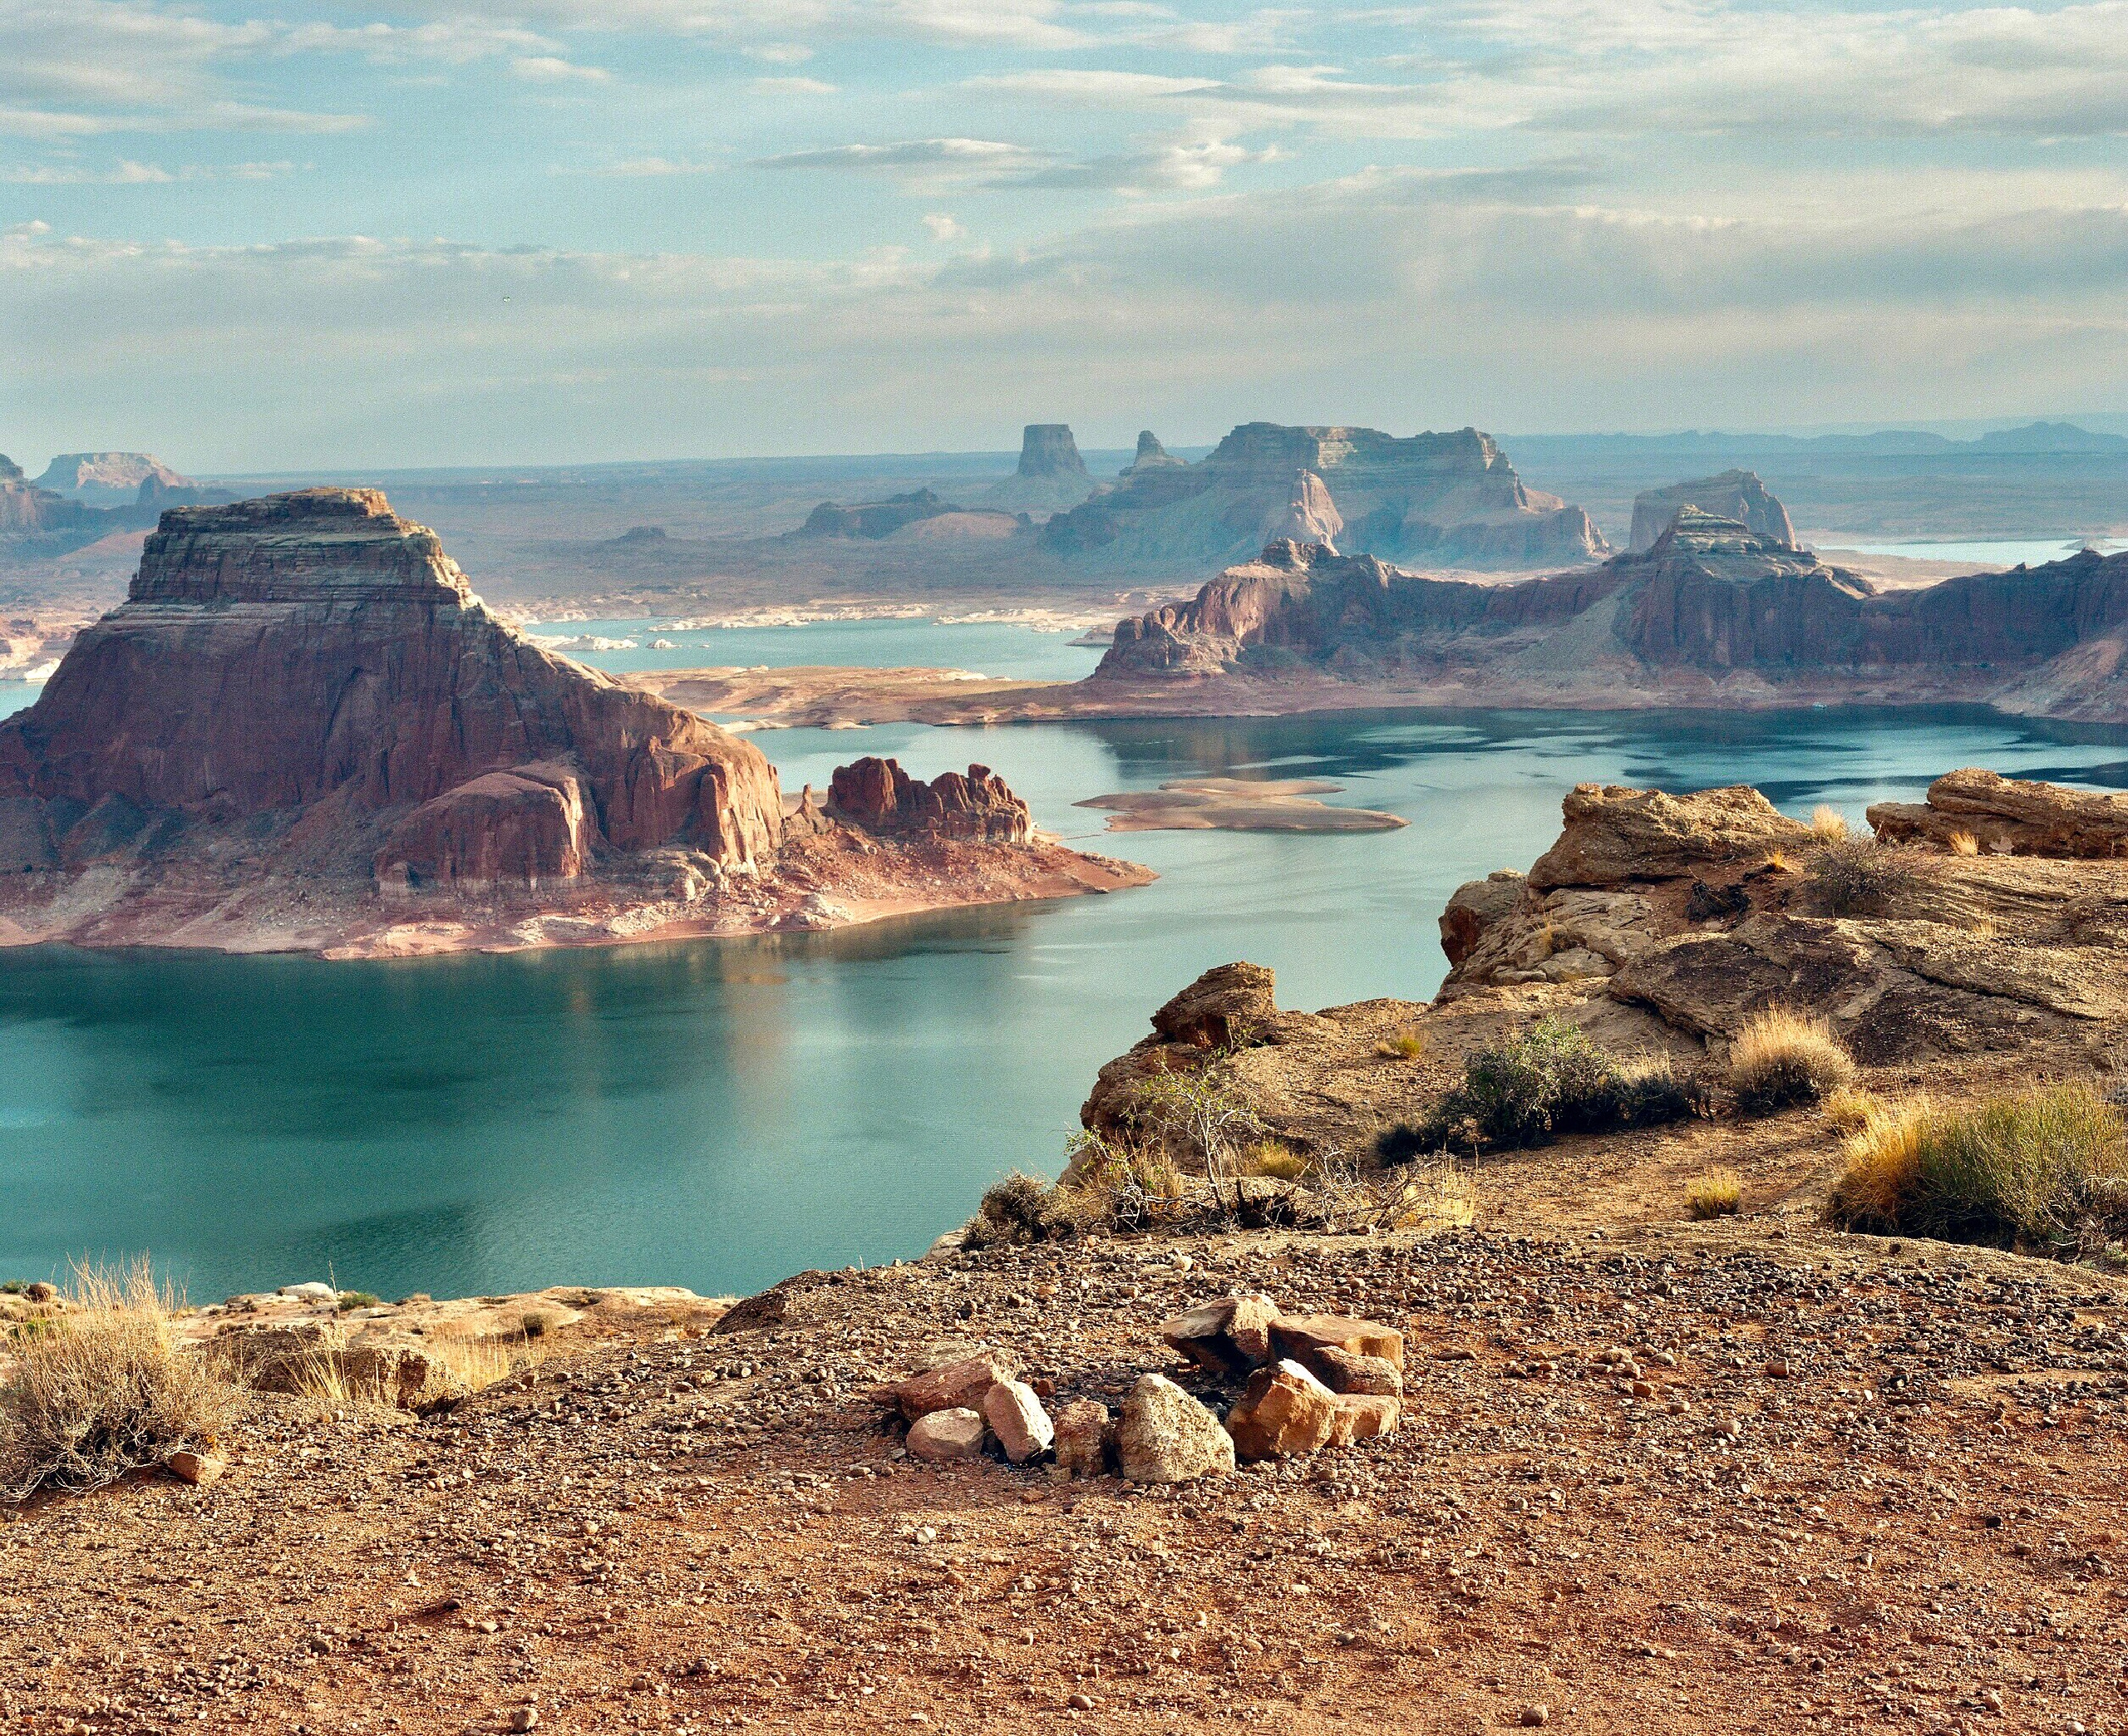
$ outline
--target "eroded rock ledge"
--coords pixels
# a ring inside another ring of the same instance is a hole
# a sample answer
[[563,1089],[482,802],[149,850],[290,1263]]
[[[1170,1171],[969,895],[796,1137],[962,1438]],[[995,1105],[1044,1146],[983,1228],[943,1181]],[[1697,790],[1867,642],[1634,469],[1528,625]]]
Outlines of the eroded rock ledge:
[[1025,806],[991,773],[918,785],[891,762],[869,761],[849,785],[887,793],[847,824],[810,810],[790,837],[775,770],[755,746],[667,702],[536,647],[488,612],[431,530],[396,517],[377,490],[324,489],[165,513],[124,605],[81,634],[36,706],[0,725],[0,943],[37,940],[364,953],[534,945],[829,925],[894,911],[1135,884],[1143,872],[1039,839]]

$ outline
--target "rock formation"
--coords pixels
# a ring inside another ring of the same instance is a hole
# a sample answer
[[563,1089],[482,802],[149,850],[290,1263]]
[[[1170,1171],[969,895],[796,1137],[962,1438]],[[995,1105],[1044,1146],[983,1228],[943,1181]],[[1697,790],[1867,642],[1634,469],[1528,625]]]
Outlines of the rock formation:
[[1766,487],[1755,472],[1733,469],[1720,475],[1643,493],[1636,498],[1628,546],[1630,553],[1648,550],[1675,521],[1680,510],[1688,506],[1713,516],[1740,523],[1754,534],[1786,549],[1796,547],[1793,528],[1785,507]]
[[1139,472],[1181,467],[1185,462],[1170,455],[1151,430],[1145,430],[1139,433],[1133,463],[1118,475],[1127,477]]
[[2128,553],[2105,558],[2089,551],[2047,566],[1953,579],[1927,588],[1879,593],[1866,579],[1687,505],[1650,549],[1546,578],[1497,586],[1413,577],[1365,555],[1337,555],[1326,546],[1280,540],[1202,587],[1194,599],[1120,622],[1091,686],[1233,674],[1274,680],[1310,673],[1387,685],[1415,701],[1546,705],[1984,701],[2015,711],[2097,720],[2128,716]]
[[1474,430],[1397,438],[1372,430],[1251,424],[1235,428],[1208,457],[1194,465],[1136,465],[1079,508],[1053,518],[1042,531],[1042,546],[1076,563],[1127,570],[1188,558],[1225,562],[1244,558],[1271,535],[1288,534],[1383,558],[1482,568],[1554,564],[1604,553],[1604,543],[1581,509],[1525,488],[1492,439]]
[[927,784],[911,779],[894,760],[868,756],[835,770],[831,779],[827,812],[871,832],[889,835],[919,833],[948,838],[1020,843],[1032,841],[1035,831],[1028,807],[989,768],[971,764],[966,775],[946,772]]
[[0,537],[11,539],[47,536],[92,523],[94,516],[87,508],[40,484],[27,482],[19,465],[0,455]]
[[[431,531],[395,517],[379,492],[321,488],[220,507],[175,509],[149,539],[126,604],[81,635],[35,707],[0,725],[0,791],[41,804],[63,838],[121,809],[138,836],[171,822],[224,826],[279,814],[290,824],[323,803],[354,823],[405,814],[377,857],[380,874],[403,867],[412,878],[471,846],[465,831],[480,806],[500,815],[498,786],[473,795],[461,786],[510,768],[543,788],[571,781],[589,808],[579,837],[625,851],[677,842],[724,866],[751,863],[775,848],[781,809],[773,772],[756,749],[673,707],[534,647],[487,612]],[[452,819],[417,810],[448,794],[464,799]],[[423,855],[425,843],[446,841],[444,857]]]
[[1924,804],[1884,803],[1869,807],[1866,816],[1879,838],[1893,843],[1920,843],[1988,853],[2078,858],[2128,857],[2128,795],[2076,791],[2047,783],[2006,779],[1991,771],[1968,767],[1950,773],[1932,783]]
[[1068,425],[1062,424],[1030,424],[1024,428],[1022,449],[1015,475],[987,490],[983,499],[987,505],[1008,511],[1057,513],[1082,503],[1095,487]]
[[129,505],[145,500],[141,484],[152,479],[166,489],[190,489],[199,485],[148,454],[126,452],[89,452],[57,455],[38,480],[38,485],[86,504],[100,507]]
[[846,505],[825,501],[815,508],[795,535],[805,538],[883,539],[911,524],[962,511],[927,488],[877,502]]

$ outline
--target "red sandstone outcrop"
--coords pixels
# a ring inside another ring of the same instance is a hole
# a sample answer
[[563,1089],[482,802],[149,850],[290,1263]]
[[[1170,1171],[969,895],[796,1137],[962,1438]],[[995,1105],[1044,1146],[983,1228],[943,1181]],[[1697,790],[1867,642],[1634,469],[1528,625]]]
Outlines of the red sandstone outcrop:
[[[47,804],[57,827],[114,799],[140,812],[223,824],[332,804],[357,819],[431,803],[488,774],[558,761],[572,766],[587,810],[579,838],[624,851],[678,842],[726,866],[750,863],[775,849],[781,803],[772,770],[756,749],[659,700],[538,648],[489,614],[428,529],[397,518],[375,490],[312,489],[222,507],[174,509],[148,541],[126,603],[80,636],[35,707],[0,725],[0,794]],[[490,787],[398,834],[377,858],[380,873],[403,864],[418,883],[423,862],[523,859],[518,845],[477,846],[466,834],[485,812],[522,833],[526,804]],[[567,857],[550,832],[542,862]]]
[[1632,553],[1650,549],[1686,506],[1737,524],[1784,548],[1796,547],[1793,526],[1783,504],[1770,492],[1755,472],[1734,469],[1719,475],[1644,492],[1636,498],[1628,547]]
[[1866,817],[1879,838],[1888,843],[1924,843],[1990,853],[2071,858],[2128,857],[2128,794],[2081,792],[2042,782],[2007,779],[1988,770],[1967,768],[1952,771],[1930,784],[1924,804],[1882,803],[1869,808]]
[[426,885],[478,893],[508,885],[531,889],[582,877],[592,863],[597,834],[583,777],[570,765],[549,761],[476,776],[417,808],[397,824],[374,862],[379,888],[397,895]]
[[[1081,506],[1052,519],[1042,534],[1043,547],[1076,563],[1124,568],[1170,564],[1178,558],[1231,563],[1260,546],[1266,534],[1293,534],[1391,559],[1482,567],[1540,566],[1603,553],[1605,543],[1580,509],[1525,487],[1493,440],[1475,430],[1398,438],[1370,429],[1249,424],[1235,428],[1207,458],[1194,465],[1136,465]],[[1294,479],[1308,476],[1303,502]]]
[[927,784],[910,778],[894,760],[869,756],[835,770],[830,779],[828,813],[874,833],[895,835],[918,834],[953,838],[1024,844],[1033,838],[1034,828],[1029,807],[989,768],[971,764],[965,775],[948,771]]

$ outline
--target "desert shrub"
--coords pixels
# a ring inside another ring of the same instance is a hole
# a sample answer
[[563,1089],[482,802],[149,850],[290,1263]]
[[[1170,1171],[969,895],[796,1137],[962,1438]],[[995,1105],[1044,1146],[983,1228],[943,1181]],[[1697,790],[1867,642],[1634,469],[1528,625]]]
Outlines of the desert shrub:
[[1241,1170],[1244,1174],[1288,1181],[1298,1181],[1308,1172],[1308,1160],[1303,1154],[1273,1140],[1259,1141],[1242,1154]]
[[1825,841],[1846,840],[1850,835],[1850,824],[1845,816],[1829,804],[1820,804],[1814,809],[1810,823],[1810,830],[1818,839]]
[[2092,1252],[2116,1237],[2128,1216],[2128,1130],[2120,1112],[2087,1083],[2041,1087],[1955,1108],[1911,1104],[1850,1138],[1846,1168],[1831,1196],[1831,1216],[1842,1226],[2071,1256]]
[[244,1402],[234,1387],[175,1341],[169,1327],[174,1298],[157,1286],[144,1260],[116,1270],[85,1266],[76,1270],[64,1313],[43,1324],[46,1330],[17,1337],[12,1348],[17,1364],[0,1393],[0,1497],[18,1502],[41,1490],[87,1491],[108,1484],[133,1470],[164,1463],[181,1449],[205,1453],[233,1427]]
[[1229,1071],[1230,1050],[1216,1052],[1209,1063],[1201,1068],[1160,1072],[1138,1083],[1129,1110],[1130,1122],[1159,1149],[1179,1163],[1202,1171],[1216,1196],[1238,1206],[1240,1194],[1234,1186],[1241,1150],[1268,1130]]
[[1840,1133],[1850,1135],[1860,1130],[1884,1106],[1881,1099],[1868,1089],[1850,1084],[1836,1087],[1824,1097],[1820,1107],[1828,1122]]
[[1415,1060],[1422,1057],[1426,1051],[1426,1040],[1423,1033],[1414,1027],[1405,1027],[1377,1044],[1374,1052],[1378,1058],[1390,1060]]
[[381,1306],[381,1299],[374,1294],[358,1291],[342,1291],[337,1295],[337,1312],[347,1313],[362,1308]]
[[1422,1122],[1392,1125],[1377,1137],[1376,1153],[1384,1162],[1400,1163],[1474,1138],[1488,1144],[1515,1147],[1539,1144],[1559,1134],[1657,1124],[1682,1119],[1694,1110],[1694,1095],[1665,1058],[1621,1060],[1597,1046],[1581,1030],[1561,1019],[1546,1017],[1525,1032],[1466,1057],[1463,1080],[1446,1094]]
[[1880,842],[1873,836],[1821,837],[1810,856],[1808,883],[1825,910],[1835,917],[1883,913],[1899,897],[1914,888],[1918,878],[1905,853]]
[[1741,1178],[1736,1171],[1724,1168],[1713,1170],[1696,1180],[1686,1196],[1689,1217],[1697,1221],[1706,1221],[1722,1217],[1736,1215],[1741,1211]]
[[560,1324],[561,1316],[548,1311],[534,1310],[523,1314],[520,1322],[522,1335],[528,1340],[544,1337]]
[[1818,1102],[1838,1088],[1852,1083],[1855,1071],[1854,1064],[1825,1020],[1776,1007],[1759,1013],[1748,1020],[1731,1046],[1728,1077],[1739,1107],[1749,1113],[1764,1113],[1800,1104]]
[[1975,834],[1968,831],[1961,830],[1952,833],[1946,842],[1951,854],[1963,857],[1976,857],[1979,853],[1979,843]]

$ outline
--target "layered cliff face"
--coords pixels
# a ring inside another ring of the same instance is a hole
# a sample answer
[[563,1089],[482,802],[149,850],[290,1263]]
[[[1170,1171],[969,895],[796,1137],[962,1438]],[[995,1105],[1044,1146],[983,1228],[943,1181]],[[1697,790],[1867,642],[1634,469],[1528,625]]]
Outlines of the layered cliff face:
[[2128,555],[2083,554],[2047,567],[1953,579],[1927,589],[1878,593],[1864,578],[1687,505],[1650,549],[1544,578],[1493,586],[1420,578],[1318,544],[1278,542],[1203,587],[1194,599],[1121,622],[1095,679],[1107,681],[1234,673],[1273,677],[1313,672],[1452,690],[1443,696],[1507,703],[1815,699],[1983,700],[2016,711],[2093,720],[2128,717]]
[[1738,522],[1755,534],[1785,548],[1796,547],[1794,530],[1786,509],[1754,472],[1734,469],[1719,475],[1643,493],[1635,499],[1628,552],[1650,549],[1683,508],[1691,507],[1713,516]]
[[[776,848],[782,813],[774,773],[757,750],[684,711],[535,647],[487,612],[430,530],[397,518],[375,490],[315,489],[224,506],[171,510],[149,540],[126,602],[81,635],[34,707],[0,725],[0,796],[39,806],[62,862],[81,855],[76,833],[116,823],[136,838],[185,829],[227,829],[269,819],[362,848],[396,815],[374,858],[379,878],[404,883],[569,877],[599,848],[623,852],[675,843],[728,867],[751,863]],[[523,847],[481,843],[489,825],[539,838]],[[480,781],[505,772],[546,795]],[[559,794],[563,816],[538,818]]]
[[91,513],[79,504],[42,486],[27,481],[19,465],[0,455],[0,537],[14,538],[41,537],[70,529],[90,521]]
[[1580,509],[1525,487],[1491,438],[1474,430],[1397,438],[1373,430],[1254,424],[1236,427],[1207,458],[1194,465],[1136,465],[1079,508],[1052,519],[1043,533],[1044,547],[1076,562],[1127,568],[1188,558],[1231,562],[1260,547],[1266,529],[1283,521],[1304,476],[1328,509],[1316,514],[1318,526],[1337,522],[1337,548],[1391,559],[1485,568],[1556,564],[1603,553],[1604,541]]
[[1144,430],[1139,433],[1133,463],[1119,474],[1127,477],[1137,472],[1180,467],[1185,462],[1170,455],[1152,430]]
[[165,489],[187,489],[199,486],[150,454],[125,452],[88,452],[57,455],[38,480],[38,485],[90,506],[108,507],[133,504],[143,498],[140,490],[150,480]]
[[988,767],[971,764],[966,774],[945,772],[927,784],[911,778],[894,760],[868,756],[834,771],[826,812],[872,833],[1017,843],[1031,843],[1035,832],[1029,807]]

